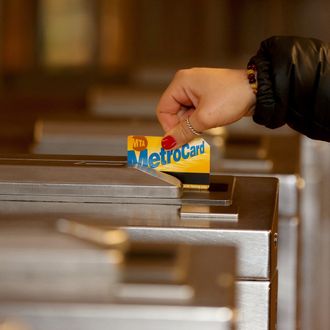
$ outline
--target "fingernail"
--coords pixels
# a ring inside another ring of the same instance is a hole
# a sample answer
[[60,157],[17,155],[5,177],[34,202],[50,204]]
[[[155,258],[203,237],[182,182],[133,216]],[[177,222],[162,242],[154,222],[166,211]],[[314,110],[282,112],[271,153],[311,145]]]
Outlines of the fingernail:
[[176,146],[177,143],[174,137],[170,135],[167,135],[169,136],[165,136],[162,140],[161,143],[162,147],[166,150],[171,149]]

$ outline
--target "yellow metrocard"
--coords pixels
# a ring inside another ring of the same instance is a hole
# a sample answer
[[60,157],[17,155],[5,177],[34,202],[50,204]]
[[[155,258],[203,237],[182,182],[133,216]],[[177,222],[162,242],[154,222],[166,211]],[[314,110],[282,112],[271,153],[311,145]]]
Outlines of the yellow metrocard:
[[128,136],[127,155],[128,166],[139,165],[144,166],[170,174],[178,178],[183,184],[185,188],[208,189],[209,185],[210,171],[210,145],[204,140],[199,137],[175,150],[165,150],[161,145],[162,137],[156,136]]

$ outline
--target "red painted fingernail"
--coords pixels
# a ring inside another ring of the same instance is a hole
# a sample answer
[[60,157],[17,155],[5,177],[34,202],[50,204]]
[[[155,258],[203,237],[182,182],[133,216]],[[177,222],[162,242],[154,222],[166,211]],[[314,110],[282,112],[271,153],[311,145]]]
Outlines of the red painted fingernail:
[[169,136],[165,136],[162,140],[161,143],[162,147],[166,150],[171,149],[176,146],[177,143],[174,137],[170,135],[167,135]]

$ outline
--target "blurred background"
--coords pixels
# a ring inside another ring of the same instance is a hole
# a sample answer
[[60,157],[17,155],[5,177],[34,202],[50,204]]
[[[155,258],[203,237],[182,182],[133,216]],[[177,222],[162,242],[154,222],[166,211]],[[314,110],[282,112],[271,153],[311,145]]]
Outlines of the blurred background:
[[31,137],[33,122],[37,116],[64,113],[85,114],[90,111],[119,115],[116,109],[104,109],[99,103],[103,86],[110,90],[137,89],[148,93],[156,99],[177,69],[195,66],[221,66],[244,67],[249,57],[255,53],[261,40],[275,34],[311,36],[329,41],[329,2],[325,0],[293,0],[289,1],[279,0],[182,0],[178,1],[172,0],[0,0],[0,103],[2,128],[0,134],[3,150],[21,148]]
[[[159,97],[176,70],[193,66],[244,67],[263,39],[273,35],[298,35],[330,41],[330,2],[325,0],[83,0],[0,0],[0,153],[40,153],[121,154],[120,150],[115,152],[121,125],[133,125],[141,119],[147,126],[145,134],[154,133],[156,125],[154,111]],[[277,158],[276,174],[291,174],[299,176],[299,207],[295,212],[302,226],[298,230],[301,237],[297,249],[297,281],[295,294],[299,302],[291,313],[299,317],[296,328],[309,329],[326,329],[329,325],[329,289],[330,214],[327,198],[329,194],[329,144],[303,139],[288,128],[272,132],[253,125],[250,120],[214,134],[228,138],[214,140],[214,145],[220,147],[231,142],[231,159],[257,143],[258,157],[267,160],[271,144]],[[275,134],[282,142],[272,142],[255,139],[255,134],[262,137]],[[267,174],[267,162],[258,163],[254,173]],[[235,167],[238,163],[226,163],[233,172],[245,172],[246,167]],[[116,128],[118,134],[112,145],[105,144]],[[290,310],[290,306],[280,305],[280,309]],[[287,321],[282,321],[283,330]],[[287,149],[282,149],[283,141]],[[291,165],[284,166],[289,160]]]

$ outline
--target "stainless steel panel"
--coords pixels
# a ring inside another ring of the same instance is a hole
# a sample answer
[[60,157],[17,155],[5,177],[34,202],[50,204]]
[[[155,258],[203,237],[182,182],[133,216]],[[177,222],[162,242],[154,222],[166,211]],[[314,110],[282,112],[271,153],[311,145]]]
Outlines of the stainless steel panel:
[[[40,225],[46,225],[59,218],[63,218],[95,225],[105,228],[116,226],[125,229],[133,240],[156,242],[178,242],[195,244],[199,243],[216,244],[234,244],[239,248],[238,255],[238,273],[239,277],[268,279],[276,268],[276,245],[273,240],[277,228],[271,228],[272,222],[269,229],[263,229],[261,219],[258,224],[252,222],[249,226],[245,226],[244,218],[237,221],[212,221],[200,219],[196,220],[192,219],[188,220],[180,219],[177,207],[153,205],[134,205],[108,204],[86,203],[61,203],[19,202],[1,201],[0,222],[18,223],[22,224],[30,218]],[[258,221],[258,217],[253,219]]]
[[285,218],[281,217],[279,223],[279,233],[278,256],[278,265],[279,271],[278,284],[279,288],[278,293],[278,329],[296,329],[298,310],[298,285],[299,267],[298,263],[299,231],[300,221],[298,217],[290,218]]
[[19,164],[7,164],[7,162],[0,164],[0,193],[2,199],[17,200],[32,200],[37,199],[53,200],[51,196],[57,196],[57,200],[62,196],[67,198],[72,197],[88,197],[93,198],[97,197],[104,198],[110,197],[117,198],[141,198],[145,197],[164,198],[179,198],[181,195],[181,183],[176,178],[151,169],[137,168],[128,168],[125,164],[110,162],[107,164],[86,164],[86,162],[79,161],[71,164],[64,163],[60,167],[52,161],[46,162],[42,161],[37,165],[32,161],[22,159]]
[[330,251],[330,205],[329,201],[330,175],[330,144],[326,142],[312,140],[305,137],[302,144],[302,175],[305,181],[305,187],[302,192],[301,225],[302,236],[301,256],[301,272],[300,276],[301,282],[301,327],[303,330],[312,329],[325,329],[329,328],[330,320]]
[[224,244],[229,244],[237,246],[239,250],[238,255],[238,276],[246,278],[251,278],[268,279],[274,269],[271,269],[270,250],[274,248],[271,242],[270,233],[256,232],[232,231],[207,229],[199,228],[197,231],[192,228],[175,228],[127,227],[121,227],[126,230],[131,238],[136,241],[165,242],[179,242],[193,244],[197,242],[207,244],[219,244],[220,242]]
[[276,321],[277,275],[276,273],[271,281],[239,281],[236,283],[237,291],[237,301],[239,313],[238,326],[238,330],[274,330],[277,328]]
[[123,204],[85,203],[61,203],[21,202],[1,201],[0,219],[7,221],[14,218],[23,220],[27,218],[41,220],[45,222],[62,218],[93,223],[102,226],[116,226],[125,229],[134,240],[157,241],[167,242],[172,241],[193,243],[202,242],[214,244],[224,243],[234,244],[239,247],[238,258],[238,273],[239,277],[269,279],[276,268],[277,263],[276,259],[277,249],[275,240],[277,233],[277,220],[276,216],[277,200],[277,180],[270,178],[259,178],[237,177],[233,199],[238,208],[238,220],[234,222],[229,214],[228,219],[216,221],[209,220],[206,216],[202,219],[194,219],[180,218],[179,206],[125,204],[124,208]]

